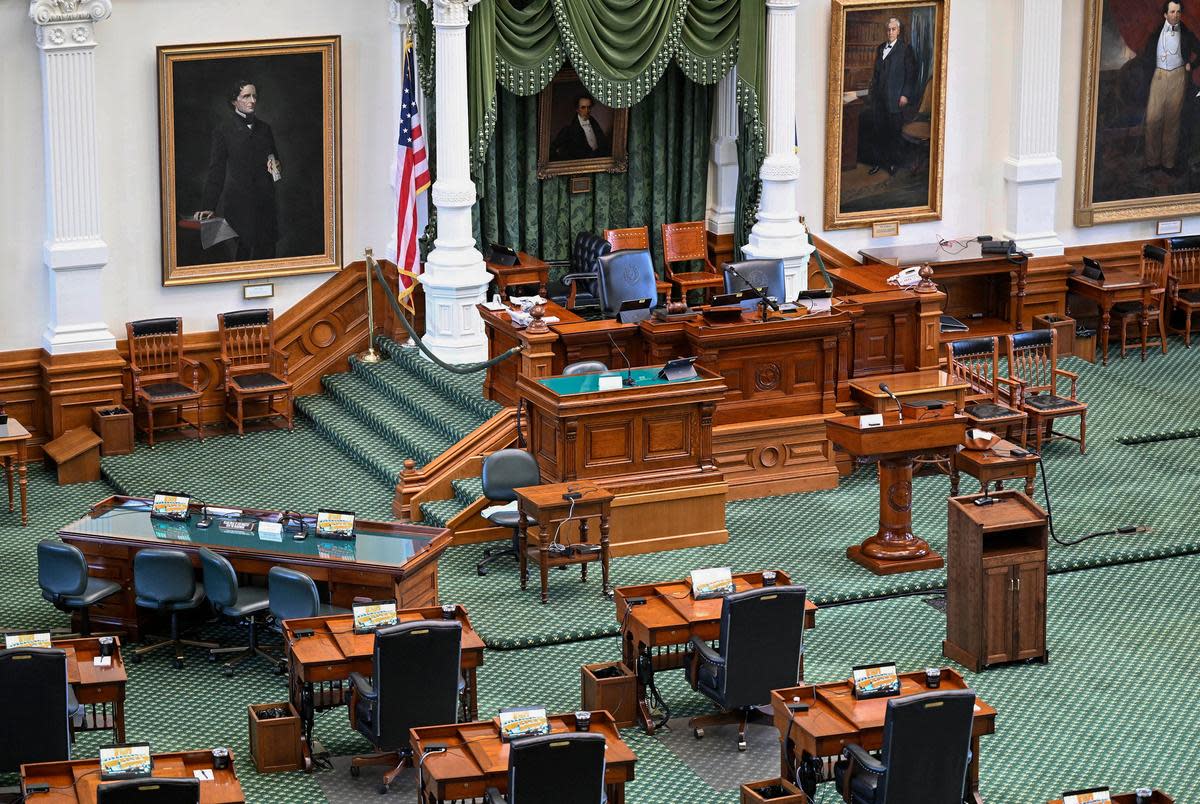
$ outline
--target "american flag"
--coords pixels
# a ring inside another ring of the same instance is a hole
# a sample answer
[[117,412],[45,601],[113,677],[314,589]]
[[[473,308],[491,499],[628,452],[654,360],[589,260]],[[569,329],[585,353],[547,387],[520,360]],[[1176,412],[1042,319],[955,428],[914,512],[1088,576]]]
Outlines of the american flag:
[[418,239],[417,196],[430,186],[430,173],[418,106],[419,89],[415,80],[413,44],[410,37],[405,43],[403,63],[402,96],[397,149],[397,185],[398,198],[396,263],[401,284],[399,300],[409,311],[413,311],[411,299],[420,270]]

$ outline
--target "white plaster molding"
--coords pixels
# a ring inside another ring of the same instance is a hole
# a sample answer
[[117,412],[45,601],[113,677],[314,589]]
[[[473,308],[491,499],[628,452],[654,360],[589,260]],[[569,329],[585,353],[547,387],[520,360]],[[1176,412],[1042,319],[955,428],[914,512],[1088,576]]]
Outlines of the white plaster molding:
[[[433,22],[434,27],[454,27],[465,28],[468,24],[469,12],[482,0],[432,0]],[[424,0],[425,4],[430,5],[430,0]]]
[[718,82],[713,117],[713,132],[711,140],[708,195],[710,202],[706,210],[706,226],[709,231],[718,234],[731,234],[734,230],[738,173],[737,150],[738,116],[736,95],[737,75],[735,66]]
[[29,15],[34,23],[41,26],[81,21],[99,22],[112,16],[112,0],[30,0]]

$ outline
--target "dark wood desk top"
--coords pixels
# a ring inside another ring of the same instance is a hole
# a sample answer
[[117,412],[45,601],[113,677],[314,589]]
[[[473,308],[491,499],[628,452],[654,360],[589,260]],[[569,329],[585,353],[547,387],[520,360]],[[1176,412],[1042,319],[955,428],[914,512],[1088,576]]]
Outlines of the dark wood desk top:
[[[719,622],[724,598],[696,600],[692,597],[689,582],[684,579],[657,583],[621,587],[614,590],[615,614],[617,622],[626,623],[626,602],[629,598],[644,597],[648,602],[631,609],[627,620],[635,620],[649,630],[668,629]],[[734,573],[733,579],[736,592],[762,587],[762,572]],[[805,603],[805,628],[815,628],[815,617],[818,607],[807,597]],[[776,570],[776,584],[781,586],[793,583],[788,574],[781,570]]]
[[866,261],[900,267],[930,264],[936,268],[938,264],[960,263],[983,260],[1006,259],[1006,254],[982,254],[982,244],[973,239],[965,240],[965,247],[945,246],[936,243],[920,244],[909,244],[885,247],[863,249],[858,252]]
[[[33,794],[26,799],[31,804],[95,804],[97,797],[96,790],[100,783],[98,758],[68,761],[26,764],[20,768],[22,790],[33,784],[48,784],[51,789],[49,793]],[[163,778],[193,778],[193,771],[206,769],[213,771],[214,780],[200,782],[200,804],[244,804],[244,795],[234,769],[234,753],[230,750],[230,765],[228,769],[214,770],[210,750],[154,754],[152,777]]]
[[[420,756],[429,742],[447,744],[447,751],[426,757],[424,768],[427,789],[437,789],[451,795],[439,795],[438,799],[471,797],[470,793],[491,786],[506,788],[509,750],[509,744],[500,738],[498,720],[493,720],[417,728],[411,729],[411,743],[415,754]],[[633,779],[636,757],[631,749],[620,737],[611,715],[604,710],[591,713],[590,732],[604,735],[607,744],[605,781],[610,784],[627,782]],[[575,730],[575,714],[549,715],[551,733],[569,733]]]
[[513,265],[506,265],[484,259],[485,268],[494,273],[499,272],[524,270],[533,269],[544,269],[548,268],[548,263],[535,256],[522,251],[517,251],[517,263]]
[[1031,465],[1037,463],[1038,456],[1030,451],[1024,456],[1015,456],[1010,454],[1018,445],[998,437],[987,450],[970,449],[964,448],[957,453],[956,459],[959,466],[976,472],[980,468],[986,468],[1017,465]]
[[0,426],[0,443],[22,441],[29,438],[30,434],[24,426],[16,419],[13,416],[9,415],[7,423]]
[[1138,271],[1119,269],[1106,269],[1104,279],[1100,280],[1092,279],[1081,274],[1072,274],[1067,278],[1073,290],[1091,288],[1101,291],[1113,291],[1138,288],[1151,287],[1154,283],[1143,279]]
[[93,662],[94,658],[100,656],[99,637],[84,637],[71,639],[52,639],[52,647],[63,649],[67,655],[67,667],[68,683],[83,686],[98,686],[108,684],[124,684],[128,681],[124,663],[119,650],[120,643],[117,637],[113,638],[118,649],[114,651],[111,664],[107,667],[98,667]]
[[552,512],[560,510],[568,510],[572,505],[572,501],[563,498],[564,493],[576,491],[583,496],[574,501],[575,508],[584,505],[602,505],[611,502],[616,496],[611,492],[590,482],[577,481],[568,483],[543,484],[513,489],[523,506],[527,506],[534,512]]
[[[1174,804],[1175,800],[1173,797],[1159,790],[1154,789],[1150,800],[1151,804]],[[1116,794],[1111,794],[1111,804],[1136,804],[1136,794],[1131,792],[1130,793]],[[1057,798],[1047,802],[1047,804],[1063,804],[1063,799]]]
[[910,372],[873,375],[864,379],[851,380],[850,386],[863,395],[874,398],[891,398],[878,387],[882,383],[887,384],[895,395],[901,398],[912,395],[944,390],[953,391],[969,389],[969,383],[957,377],[953,377],[946,372],[939,369],[928,369]]
[[[322,617],[292,619],[283,621],[283,632],[294,660],[305,668],[353,663],[373,657],[375,634],[354,634],[352,615],[333,615]],[[462,625],[462,668],[478,667],[483,664],[484,643],[472,626],[464,607],[456,606],[456,618]],[[397,610],[398,622],[408,622],[425,619],[442,620],[441,607],[414,608]],[[311,637],[296,638],[296,632],[310,628],[314,633]]]

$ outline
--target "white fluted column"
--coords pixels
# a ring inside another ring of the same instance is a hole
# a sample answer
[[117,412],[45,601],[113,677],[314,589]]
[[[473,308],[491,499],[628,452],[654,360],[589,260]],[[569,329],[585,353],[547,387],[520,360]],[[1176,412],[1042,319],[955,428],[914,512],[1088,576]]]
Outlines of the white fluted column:
[[486,337],[476,305],[484,300],[490,278],[474,241],[471,210],[475,200],[475,188],[470,176],[466,35],[469,12],[480,0],[432,0],[436,61],[436,179],[430,194],[437,211],[437,235],[421,276],[426,302],[426,327],[424,341],[443,361],[463,363],[487,359]]
[[734,230],[738,173],[737,147],[738,125],[738,114],[736,93],[737,81],[736,66],[718,82],[713,120],[710,156],[708,197],[709,203],[706,212],[706,228],[712,233],[722,235],[731,234]]
[[796,105],[797,0],[766,0],[767,12],[766,30],[767,44],[766,106],[765,111],[767,153],[760,172],[762,191],[757,218],[743,252],[747,258],[783,259],[787,281],[787,298],[792,299],[807,286],[806,264],[813,248],[807,241],[807,230],[799,220],[797,205],[800,163],[795,151]]
[[1016,64],[1009,155],[1005,161],[1006,203],[1006,238],[1014,239],[1023,250],[1039,255],[1061,255],[1065,250],[1055,230],[1056,194],[1062,175],[1062,164],[1057,155],[1059,110],[1062,9],[1062,0],[1017,0],[1016,41],[1013,48]]
[[46,218],[43,258],[47,271],[51,315],[43,336],[43,347],[52,354],[115,349],[115,339],[104,323],[102,312],[102,271],[108,260],[108,247],[102,237],[96,126],[94,24],[111,16],[111,0],[85,0],[77,3],[60,0],[30,0],[29,14],[34,23],[42,77]]

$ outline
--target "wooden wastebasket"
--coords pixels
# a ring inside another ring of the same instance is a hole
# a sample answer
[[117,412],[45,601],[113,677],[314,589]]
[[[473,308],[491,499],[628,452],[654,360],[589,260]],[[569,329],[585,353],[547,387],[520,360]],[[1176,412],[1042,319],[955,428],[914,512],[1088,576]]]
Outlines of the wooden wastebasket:
[[108,456],[131,454],[134,450],[135,439],[133,413],[122,405],[92,407],[92,429],[101,437],[101,455]]
[[[621,662],[608,662],[581,666],[581,710],[588,711],[608,710],[618,728],[625,728],[635,725],[636,709],[636,691],[634,674]],[[601,677],[597,677],[596,672],[601,672]]]
[[746,783],[741,786],[741,804],[762,804],[766,802],[773,804],[805,804],[806,800],[805,794],[788,780],[777,777],[775,778]]
[[[276,703],[254,704],[248,705],[249,736],[250,749],[258,773],[268,773],[297,770],[302,767],[301,742],[301,720],[291,703]],[[266,718],[261,716],[264,710],[279,709],[289,713],[285,716]]]

